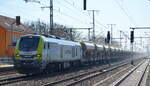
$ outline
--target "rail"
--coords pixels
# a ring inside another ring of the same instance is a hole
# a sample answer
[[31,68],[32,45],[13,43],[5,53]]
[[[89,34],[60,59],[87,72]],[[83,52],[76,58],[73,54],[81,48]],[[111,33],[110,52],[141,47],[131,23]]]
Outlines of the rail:
[[[128,86],[140,86],[141,82],[146,70],[147,69],[149,65],[149,61],[145,62],[144,62],[138,65],[132,69],[132,70],[125,74],[120,78],[109,86],[123,86],[121,84],[125,83],[128,84]],[[144,67],[144,71],[142,71],[141,72],[141,68],[143,70]],[[134,79],[137,78],[139,79],[133,80],[130,79]],[[134,77],[131,76],[134,74]],[[125,84],[123,85],[127,86]]]
[[51,86],[57,84],[63,83],[64,82],[69,81],[73,79],[79,78],[81,78],[77,80],[69,83],[70,84],[64,85],[67,86],[71,86],[81,82],[90,78],[94,77],[98,75],[100,75],[115,69],[128,64],[129,63],[124,63],[120,65],[118,65],[118,64],[112,67],[108,67],[101,69],[88,72],[79,74],[80,75],[75,75],[67,78],[52,82],[44,84],[43,86]]

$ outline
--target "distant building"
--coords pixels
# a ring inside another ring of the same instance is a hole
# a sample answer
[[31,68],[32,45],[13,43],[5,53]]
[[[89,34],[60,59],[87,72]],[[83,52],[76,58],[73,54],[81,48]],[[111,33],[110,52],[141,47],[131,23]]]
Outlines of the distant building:
[[22,35],[31,34],[33,33],[32,29],[31,29],[28,27],[22,24],[21,23],[18,27],[15,23],[16,21],[16,19],[11,18],[0,15],[0,57],[12,57],[14,52],[15,48],[14,46],[10,46],[11,44],[16,43],[16,42],[20,37]]

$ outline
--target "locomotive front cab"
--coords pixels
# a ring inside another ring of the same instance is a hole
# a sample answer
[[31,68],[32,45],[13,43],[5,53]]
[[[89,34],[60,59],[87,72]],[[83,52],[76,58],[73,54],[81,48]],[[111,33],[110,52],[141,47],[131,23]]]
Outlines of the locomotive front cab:
[[36,36],[28,35],[30,36],[25,36],[21,37],[21,38],[18,42],[16,47],[15,58],[14,67],[21,73],[29,73],[34,72],[32,73],[36,72],[40,72],[40,71],[42,67],[42,49],[41,49],[43,46],[42,40],[40,36]]

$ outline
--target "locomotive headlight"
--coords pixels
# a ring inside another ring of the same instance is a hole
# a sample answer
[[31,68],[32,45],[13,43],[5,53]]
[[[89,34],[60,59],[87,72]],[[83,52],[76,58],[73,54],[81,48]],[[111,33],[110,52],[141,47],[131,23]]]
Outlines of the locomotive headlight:
[[41,55],[42,56],[41,54],[37,54],[35,59],[37,60],[41,60],[42,59]]
[[15,55],[18,57],[21,55],[17,54]]
[[37,57],[40,57],[41,55],[42,54],[37,54]]

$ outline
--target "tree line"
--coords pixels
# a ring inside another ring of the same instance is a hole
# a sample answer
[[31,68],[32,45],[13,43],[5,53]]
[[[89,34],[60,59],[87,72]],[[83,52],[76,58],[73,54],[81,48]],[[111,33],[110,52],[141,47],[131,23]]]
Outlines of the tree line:
[[[74,30],[72,30],[74,29],[67,26],[56,23],[54,23],[53,28],[54,29],[50,30],[50,25],[42,21],[38,20],[36,21],[32,21],[24,22],[25,26],[26,25],[34,31],[35,33],[40,34],[52,35],[63,38],[67,40],[71,40],[73,41],[77,40],[84,41],[89,41],[86,36],[84,38],[81,34],[81,32]],[[97,36],[96,34],[95,43],[100,44],[101,44],[105,45],[106,43],[105,39],[106,39],[104,36],[103,31],[101,34],[100,32]],[[112,41],[112,45],[117,47],[118,45],[119,47],[119,43],[115,41]]]

